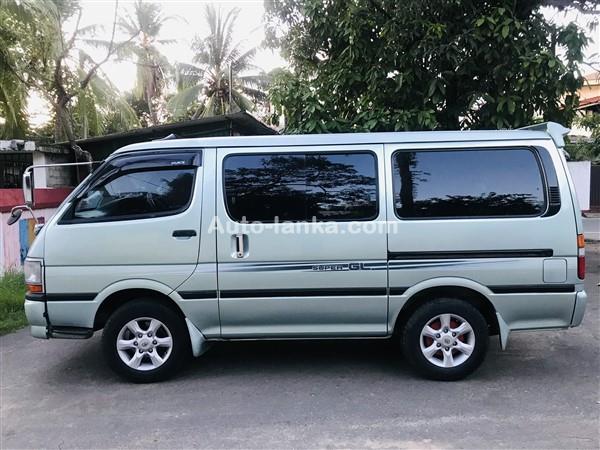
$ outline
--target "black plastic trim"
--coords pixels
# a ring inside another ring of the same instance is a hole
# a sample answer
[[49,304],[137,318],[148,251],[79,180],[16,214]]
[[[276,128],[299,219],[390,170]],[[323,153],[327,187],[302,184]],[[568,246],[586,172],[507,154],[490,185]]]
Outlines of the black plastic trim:
[[575,293],[575,286],[571,284],[565,284],[563,285],[513,285],[491,286],[487,286],[494,294],[532,293]]
[[204,299],[217,298],[217,290],[203,290],[201,291],[178,291],[178,294],[184,299]]
[[54,301],[93,301],[97,295],[97,293],[55,293],[49,294],[48,292],[45,296],[45,300],[49,302]]
[[74,339],[87,339],[93,336],[94,330],[91,328],[74,327],[64,326],[52,326],[49,331],[49,337],[53,338]]
[[390,287],[389,291],[389,295],[401,295],[409,288],[407,287]]
[[46,295],[43,293],[31,293],[27,292],[25,296],[25,299],[31,301],[42,301],[42,302],[46,301]]
[[220,291],[220,298],[246,298],[269,297],[295,297],[328,296],[382,296],[387,294],[387,288],[325,288],[309,289],[299,288],[297,289],[260,289],[238,290],[228,290]]
[[197,236],[197,234],[195,230],[191,229],[189,230],[177,230],[173,231],[172,236],[175,237],[192,237]]
[[525,249],[521,250],[494,250],[472,251],[451,251],[429,252],[388,252],[388,260],[416,260],[439,259],[448,259],[461,258],[465,259],[476,258],[522,258],[545,257],[549,257],[553,256],[553,249]]

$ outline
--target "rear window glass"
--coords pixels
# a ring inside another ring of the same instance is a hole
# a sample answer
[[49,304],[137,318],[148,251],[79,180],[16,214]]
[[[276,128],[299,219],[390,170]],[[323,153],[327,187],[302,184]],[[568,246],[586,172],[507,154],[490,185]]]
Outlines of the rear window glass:
[[374,154],[365,152],[335,153],[272,154],[232,155],[224,160],[224,184],[227,208],[230,215],[235,221],[262,222],[287,221],[329,221],[368,220],[376,217],[378,209],[376,160]]
[[533,152],[527,149],[498,149],[494,150],[396,151],[393,157],[393,180],[395,209],[398,216],[404,218],[496,217],[509,216],[530,216],[543,214],[545,207],[544,186],[540,169],[537,159]]

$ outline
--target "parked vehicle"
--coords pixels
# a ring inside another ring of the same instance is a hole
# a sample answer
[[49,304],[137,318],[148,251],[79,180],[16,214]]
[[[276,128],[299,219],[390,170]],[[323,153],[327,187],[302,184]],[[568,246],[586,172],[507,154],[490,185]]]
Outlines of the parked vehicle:
[[490,336],[497,335],[504,350],[511,331],[564,329],[581,324],[586,302],[583,280],[585,271],[582,225],[574,189],[561,149],[563,128],[551,123],[538,130],[388,133],[215,138],[163,140],[127,146],[114,153],[67,198],[54,217],[41,229],[28,254],[24,269],[29,290],[24,304],[33,336],[40,338],[88,338],[103,328],[102,343],[108,364],[123,377],[140,382],[159,381],[175,373],[188,354],[201,355],[212,341],[253,339],[399,337],[405,358],[425,377],[442,380],[458,380],[473,372],[483,362]]

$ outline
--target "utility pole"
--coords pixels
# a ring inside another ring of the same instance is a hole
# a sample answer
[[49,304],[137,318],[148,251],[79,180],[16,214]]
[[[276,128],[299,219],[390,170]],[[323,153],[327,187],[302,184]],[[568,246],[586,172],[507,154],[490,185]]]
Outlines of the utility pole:
[[228,109],[228,113],[231,113],[232,109],[232,66],[233,65],[229,64],[228,69],[228,98],[229,102]]

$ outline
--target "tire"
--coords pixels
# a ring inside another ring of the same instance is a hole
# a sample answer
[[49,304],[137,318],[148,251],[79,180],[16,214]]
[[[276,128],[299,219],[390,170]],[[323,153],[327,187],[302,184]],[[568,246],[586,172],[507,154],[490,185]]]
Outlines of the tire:
[[403,353],[412,366],[424,377],[435,380],[454,381],[465,378],[477,369],[483,361],[487,352],[489,336],[487,323],[481,312],[469,303],[460,299],[446,298],[439,298],[428,301],[416,309],[406,323],[402,331],[401,338]]
[[[119,375],[127,380],[139,383],[147,383],[161,381],[173,376],[189,357],[191,348],[188,332],[184,320],[172,309],[156,300],[147,298],[141,298],[130,301],[116,310],[109,318],[104,328],[102,339],[103,352],[108,365]],[[120,341],[120,349],[116,348]]]

